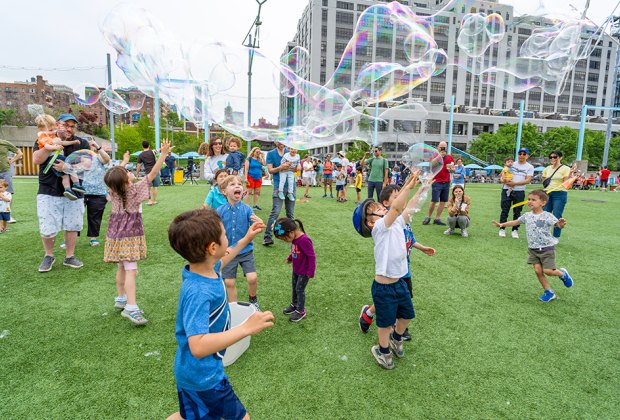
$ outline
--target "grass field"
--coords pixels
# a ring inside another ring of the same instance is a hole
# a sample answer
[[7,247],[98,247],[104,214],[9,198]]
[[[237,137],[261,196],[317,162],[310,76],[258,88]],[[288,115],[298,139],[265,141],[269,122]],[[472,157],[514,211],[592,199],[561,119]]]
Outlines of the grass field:
[[[440,226],[421,226],[421,214],[412,223],[418,241],[438,250],[434,258],[413,250],[412,263],[416,317],[410,328],[413,338],[393,371],[381,370],[369,352],[377,338],[374,325],[366,336],[358,330],[357,321],[361,305],[369,302],[373,271],[372,240],[360,238],[351,226],[352,202],[341,204],[320,197],[318,189],[311,190],[311,202],[297,204],[296,216],[303,220],[318,254],[318,270],[307,290],[308,319],[295,325],[280,313],[290,300],[290,267],[282,262],[288,254],[288,245],[279,241],[270,249],[256,244],[260,306],[275,313],[276,326],[252,338],[251,348],[226,372],[253,419],[452,418],[616,418],[620,417],[620,349],[619,284],[617,280],[620,194],[589,191],[570,192],[565,218],[569,221],[557,250],[557,263],[569,269],[576,285],[567,291],[558,279],[551,279],[559,299],[546,305],[537,299],[542,291],[527,260],[526,239],[499,238],[490,221],[499,217],[499,191],[497,185],[474,185],[467,188],[472,200],[470,238],[445,237]],[[38,233],[35,203],[36,179],[17,180],[14,214],[19,221],[0,237],[0,331],[8,331],[0,341],[0,418],[112,418],[161,419],[178,409],[172,368],[176,346],[174,326],[183,261],[167,244],[167,225],[176,214],[201,205],[208,190],[207,185],[161,187],[158,206],[143,207],[149,258],[139,264],[138,301],[150,322],[145,328],[135,328],[113,309],[115,266],[102,263],[103,247],[91,248],[82,236],[75,253],[86,265],[78,271],[62,266],[58,258],[53,270],[44,274],[36,272],[43,255]],[[267,221],[271,188],[266,186],[259,215]],[[248,295],[241,280],[240,297]]]

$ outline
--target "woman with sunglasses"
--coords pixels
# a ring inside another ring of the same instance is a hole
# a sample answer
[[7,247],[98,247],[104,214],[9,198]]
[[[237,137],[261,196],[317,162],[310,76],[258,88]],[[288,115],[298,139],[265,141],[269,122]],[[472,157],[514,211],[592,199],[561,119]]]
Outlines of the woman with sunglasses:
[[227,150],[221,138],[214,138],[208,143],[202,143],[198,150],[198,154],[206,156],[204,164],[204,179],[212,183],[215,174],[218,170],[225,167],[226,158],[228,157]]
[[[571,177],[571,169],[567,166],[561,163],[563,155],[561,151],[552,150],[549,155],[550,165],[545,168],[542,173],[543,184],[548,195],[549,199],[544,207],[544,211],[550,212],[558,219],[562,218],[563,213],[567,200],[567,189],[561,184]],[[562,229],[554,226],[553,233],[554,238],[560,238]],[[549,182],[544,182],[549,179]]]

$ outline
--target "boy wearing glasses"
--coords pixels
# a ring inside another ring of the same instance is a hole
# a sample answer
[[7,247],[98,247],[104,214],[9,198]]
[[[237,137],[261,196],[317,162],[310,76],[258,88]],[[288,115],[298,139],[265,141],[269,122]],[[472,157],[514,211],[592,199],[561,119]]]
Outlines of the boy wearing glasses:
[[[526,185],[529,184],[534,173],[534,166],[527,162],[530,152],[528,148],[523,147],[518,150],[518,160],[511,166],[512,180],[500,179],[503,186],[501,194],[501,205],[500,224],[505,224],[508,220],[508,216],[511,208],[514,204],[523,202],[525,199],[525,193]],[[513,208],[513,220],[518,220],[521,215],[523,205]],[[518,224],[512,227],[512,238],[518,239]],[[505,229],[502,226],[499,230],[499,237],[506,237]]]

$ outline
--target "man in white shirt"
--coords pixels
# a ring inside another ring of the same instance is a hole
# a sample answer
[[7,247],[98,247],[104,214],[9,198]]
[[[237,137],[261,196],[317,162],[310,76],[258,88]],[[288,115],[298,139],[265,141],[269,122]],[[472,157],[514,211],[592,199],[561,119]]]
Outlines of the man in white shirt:
[[[525,193],[526,185],[530,183],[532,177],[534,172],[534,166],[527,162],[530,152],[528,148],[523,147],[518,150],[518,160],[510,168],[510,172],[514,175],[510,181],[505,181],[501,193],[501,207],[500,224],[507,222],[509,213],[511,208],[514,204],[521,203],[525,200]],[[513,209],[513,220],[517,220],[520,216],[524,205],[520,205]],[[518,225],[512,227],[512,237],[518,240]],[[499,233],[500,238],[506,236],[505,229],[500,228]],[[512,192],[508,195],[508,188],[512,188]]]

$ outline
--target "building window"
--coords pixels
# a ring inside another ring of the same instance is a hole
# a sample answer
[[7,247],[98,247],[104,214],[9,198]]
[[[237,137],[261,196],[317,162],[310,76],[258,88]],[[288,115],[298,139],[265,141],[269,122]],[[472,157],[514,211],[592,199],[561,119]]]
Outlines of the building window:
[[323,37],[327,37],[327,26],[322,26],[321,32],[321,36]]
[[328,5],[328,0],[322,0],[322,6],[327,7]]
[[337,4],[337,8],[341,9],[350,10],[354,10],[354,6],[353,3],[346,2],[342,1],[337,1],[336,6]]
[[441,120],[435,120],[429,119],[427,120],[426,121],[426,133],[431,134],[441,134]]
[[337,11],[336,14],[336,23],[340,23],[344,24],[353,25],[354,21],[354,16],[352,13],[348,13]]
[[357,5],[357,10],[361,12],[362,12],[367,9],[368,6],[360,4]]
[[323,9],[322,12],[322,21],[325,22],[328,20],[328,11],[327,9]]
[[350,28],[336,27],[336,38],[343,38],[349,40],[353,35],[353,30]]

